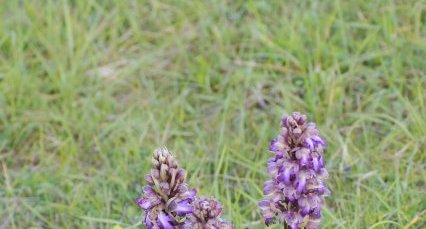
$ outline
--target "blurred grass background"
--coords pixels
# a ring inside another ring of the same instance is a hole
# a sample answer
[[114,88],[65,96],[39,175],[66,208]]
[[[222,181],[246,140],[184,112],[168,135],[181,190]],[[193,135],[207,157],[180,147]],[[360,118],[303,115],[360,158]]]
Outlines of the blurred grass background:
[[189,173],[189,183],[200,190],[201,195],[216,196],[225,205],[224,217],[234,222],[237,228],[264,228],[257,203],[260,199],[263,182],[267,177],[265,169],[269,141],[278,134],[281,114],[300,110],[316,123],[329,145],[326,155],[326,165],[330,173],[329,186],[332,192],[323,211],[325,228],[426,228],[426,171],[426,1],[369,1],[365,0],[281,1],[16,1],[0,0],[0,172],[0,228],[89,228],[136,227],[142,211],[132,202],[140,193],[144,174],[148,172],[151,153],[156,147],[165,145],[172,150]]

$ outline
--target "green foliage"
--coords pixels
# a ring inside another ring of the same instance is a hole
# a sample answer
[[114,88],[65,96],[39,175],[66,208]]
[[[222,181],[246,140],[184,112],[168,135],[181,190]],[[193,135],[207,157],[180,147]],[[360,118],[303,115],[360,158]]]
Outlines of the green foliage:
[[141,212],[133,202],[140,192],[144,174],[148,172],[150,155],[156,147],[165,145],[172,150],[189,174],[189,183],[205,195],[215,195],[224,205],[226,218],[234,222],[237,228],[262,228],[263,224],[257,204],[261,197],[261,186],[267,176],[265,169],[269,140],[278,134],[280,117],[283,112],[299,111],[308,114],[309,119],[315,121],[327,141],[326,164],[330,174],[329,186],[332,191],[324,211],[323,228],[420,228],[426,225],[425,171],[426,157],[426,5],[424,1],[357,1],[253,1],[55,1],[1,1],[0,16],[0,228],[115,228],[137,227]]

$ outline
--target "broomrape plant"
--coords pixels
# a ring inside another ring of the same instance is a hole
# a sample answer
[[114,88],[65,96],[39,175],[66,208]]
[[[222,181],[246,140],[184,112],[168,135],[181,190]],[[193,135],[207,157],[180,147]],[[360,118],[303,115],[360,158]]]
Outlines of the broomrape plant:
[[151,172],[144,177],[148,184],[143,187],[143,195],[136,200],[136,204],[140,206],[144,211],[143,216],[143,224],[149,229],[185,229],[189,228],[204,229],[231,229],[232,225],[220,219],[222,209],[220,203],[213,199],[207,199],[204,197],[196,198],[196,190],[189,190],[185,180],[186,176],[185,170],[179,167],[178,162],[174,156],[165,148],[160,148],[155,150],[151,163]]
[[266,225],[268,226],[278,221],[282,223],[287,227],[294,229],[301,228],[313,229],[320,228],[321,215],[320,210],[324,200],[324,196],[329,195],[330,192],[325,185],[324,182],[328,175],[327,171],[324,167],[324,157],[323,157],[325,142],[319,135],[318,131],[314,123],[307,123],[305,115],[295,112],[291,116],[283,115],[281,122],[281,131],[277,138],[271,141],[269,149],[275,156],[267,161],[267,172],[272,178],[265,182],[263,192],[266,198],[259,202],[259,206],[262,210],[262,214]]
[[[269,151],[275,155],[267,162],[267,172],[272,178],[265,182],[263,192],[266,198],[259,203],[266,226],[277,223],[283,223],[284,227],[294,229],[302,228],[313,229],[320,228],[321,218],[321,206],[324,202],[324,196],[331,194],[324,183],[328,175],[327,171],[324,167],[324,152],[325,142],[320,136],[314,123],[308,123],[305,115],[295,112],[291,116],[283,115],[281,122],[281,131],[277,138],[271,141]],[[149,229],[233,229],[232,225],[221,219],[222,209],[221,203],[212,198],[196,197],[196,190],[190,190],[185,180],[186,176],[185,170],[179,167],[177,160],[166,148],[159,148],[154,153],[151,163],[151,172],[144,177],[148,183],[143,189],[143,195],[135,201],[144,210],[143,219],[143,224]]]

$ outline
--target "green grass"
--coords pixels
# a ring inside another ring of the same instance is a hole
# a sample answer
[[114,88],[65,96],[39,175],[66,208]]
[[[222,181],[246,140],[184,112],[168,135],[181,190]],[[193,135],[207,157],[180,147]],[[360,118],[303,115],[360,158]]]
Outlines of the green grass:
[[0,11],[0,228],[104,228],[137,226],[142,211],[132,202],[140,194],[144,175],[149,169],[150,155],[156,147],[165,145],[173,151],[188,172],[190,185],[199,189],[200,194],[217,197],[225,206],[225,218],[234,222],[237,228],[264,228],[257,203],[261,199],[262,182],[268,178],[265,169],[269,141],[278,134],[280,117],[283,112],[301,111],[316,123],[329,145],[326,152],[326,166],[330,173],[329,186],[332,192],[323,211],[323,228],[426,228],[426,3],[422,1],[372,1],[364,0],[338,1],[130,1],[12,1],[2,0]]

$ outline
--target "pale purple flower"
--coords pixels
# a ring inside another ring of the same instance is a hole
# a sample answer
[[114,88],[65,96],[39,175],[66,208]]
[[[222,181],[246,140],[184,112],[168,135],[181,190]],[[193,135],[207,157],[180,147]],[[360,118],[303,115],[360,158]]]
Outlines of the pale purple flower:
[[192,213],[187,215],[184,225],[183,229],[233,229],[232,225],[225,221],[220,218],[222,211],[222,207],[219,201],[214,199],[210,199],[203,197],[197,198],[191,203],[192,209]]
[[191,202],[194,200],[196,194],[194,190],[188,190],[187,184],[185,182],[186,175],[184,170],[180,168],[177,161],[169,151],[165,148],[160,148],[155,151],[151,163],[151,172],[144,177],[149,185],[143,186],[143,195],[136,200],[136,202],[144,211],[143,217],[144,215],[143,224],[149,229],[167,229],[182,228],[183,223],[180,219],[180,217],[192,212]]
[[281,222],[293,229],[302,228],[306,228],[313,229],[320,228],[321,215],[320,210],[326,196],[330,193],[324,183],[328,175],[327,171],[324,167],[324,152],[325,142],[320,136],[315,124],[306,122],[306,116],[296,112],[290,116],[284,115],[281,121],[281,131],[277,138],[271,141],[269,149],[275,156],[268,160],[267,171],[272,178],[265,182],[263,192],[266,198],[258,203],[267,226]]

